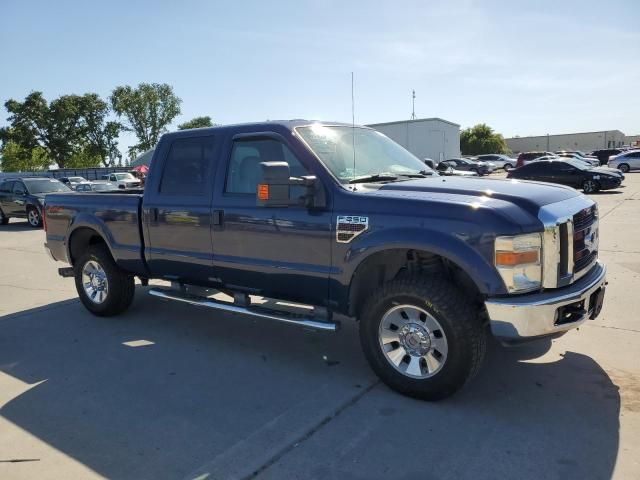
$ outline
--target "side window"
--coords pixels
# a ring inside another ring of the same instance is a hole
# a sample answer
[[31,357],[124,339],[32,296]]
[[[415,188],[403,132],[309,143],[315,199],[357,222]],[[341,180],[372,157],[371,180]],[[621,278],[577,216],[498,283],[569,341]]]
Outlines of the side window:
[[213,136],[185,138],[174,140],[164,164],[163,171],[159,192],[163,194],[178,194],[196,196],[203,195],[206,190],[210,167],[213,159]]
[[225,192],[232,193],[255,194],[260,175],[260,163],[268,161],[284,161],[289,164],[291,176],[303,176],[309,174],[285,144],[273,139],[255,139],[253,140],[239,140],[234,142],[227,171],[226,185]]
[[22,182],[16,181],[15,183],[14,181],[13,192],[16,193],[24,193],[26,192],[26,188],[24,184]]
[[112,174],[112,175],[109,176],[109,180],[112,181],[117,181],[117,180],[116,176]]
[[7,181],[0,184],[0,193],[11,193],[13,184],[13,182]]

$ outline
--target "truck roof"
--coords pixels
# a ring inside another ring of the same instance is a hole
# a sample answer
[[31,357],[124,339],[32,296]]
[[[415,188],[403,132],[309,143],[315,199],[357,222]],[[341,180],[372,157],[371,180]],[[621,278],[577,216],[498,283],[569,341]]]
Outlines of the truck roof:
[[[291,131],[296,127],[313,124],[347,126],[351,126],[350,123],[301,119],[293,119],[289,120],[271,120],[260,122],[252,122],[242,123],[200,128],[181,130],[164,134],[168,137],[177,137],[191,133],[195,131],[202,132],[219,132],[229,130],[249,130],[272,129],[274,126],[283,128]],[[355,125],[360,128],[370,128],[362,125]]]

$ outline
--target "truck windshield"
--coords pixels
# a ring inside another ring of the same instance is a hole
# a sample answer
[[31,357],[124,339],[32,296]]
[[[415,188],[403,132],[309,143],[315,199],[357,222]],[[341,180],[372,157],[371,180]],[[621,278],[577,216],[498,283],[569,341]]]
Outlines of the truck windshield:
[[119,180],[135,180],[135,177],[130,173],[116,173],[115,175],[118,181]]
[[[416,157],[381,133],[367,128],[344,126],[328,126],[317,124],[311,126],[297,127],[296,131],[309,147],[339,181],[346,184],[360,177],[372,177],[374,182],[376,178],[387,180],[397,177],[404,177],[418,176],[422,173],[435,176],[434,172]],[[354,145],[355,147],[355,169],[354,166]]]
[[55,192],[67,192],[72,190],[62,183],[55,179],[45,179],[29,180],[25,179],[24,182],[30,194],[54,193]]

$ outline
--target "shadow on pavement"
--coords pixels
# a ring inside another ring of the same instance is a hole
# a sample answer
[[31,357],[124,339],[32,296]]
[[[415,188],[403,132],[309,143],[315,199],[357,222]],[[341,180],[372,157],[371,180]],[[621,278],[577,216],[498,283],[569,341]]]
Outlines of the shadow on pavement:
[[399,480],[472,478],[477,479],[513,478],[522,479],[608,479],[612,477],[619,447],[619,421],[620,399],[617,388],[598,364],[588,356],[568,351],[561,360],[548,363],[530,363],[526,360],[544,354],[550,344],[542,343],[507,349],[493,343],[488,360],[480,374],[455,397],[441,403],[426,403],[400,397],[382,385],[300,446],[261,473],[260,478],[272,479],[289,478],[357,480],[391,478]]
[[[308,332],[294,327],[228,316],[148,298],[140,287],[134,306],[121,318],[103,319],[90,316],[78,302],[57,304],[0,318],[0,371],[32,386],[0,409],[0,416],[108,478],[180,478],[207,462],[293,406],[310,399],[321,385],[336,393],[357,392],[371,384],[372,375],[361,354],[355,326],[349,323],[337,336]],[[620,403],[617,389],[597,363],[584,355],[569,353],[560,361],[547,364],[525,363],[523,357],[541,355],[540,345],[515,349],[491,348],[490,358],[481,374],[456,397],[436,405],[404,398],[379,385],[263,474],[277,478],[390,478],[448,478],[472,476],[476,478],[517,477],[609,478],[612,473],[618,447],[618,416]]]
[[0,225],[0,232],[5,231],[15,232],[24,231],[33,231],[38,229],[30,226],[27,220],[17,219],[11,219],[7,225]]

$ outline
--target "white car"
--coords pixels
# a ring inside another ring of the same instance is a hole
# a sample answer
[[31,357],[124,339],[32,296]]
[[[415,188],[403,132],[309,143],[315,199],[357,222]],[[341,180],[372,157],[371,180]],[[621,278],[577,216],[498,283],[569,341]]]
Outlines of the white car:
[[507,156],[503,154],[483,154],[476,157],[479,161],[489,162],[494,165],[496,169],[502,169],[507,171],[515,167],[516,163],[516,160]]
[[140,188],[141,184],[140,180],[132,175],[133,174],[126,172],[121,173],[113,173],[109,174],[107,180],[112,183],[116,184],[119,189],[127,189]]
[[636,170],[640,169],[640,150],[631,150],[609,157],[608,166],[612,168],[616,168],[625,173],[631,170]]
[[597,167],[601,165],[597,158],[592,158],[580,155],[579,153],[563,152],[561,153],[557,153],[557,157],[573,159],[579,160],[588,164],[593,167]]

